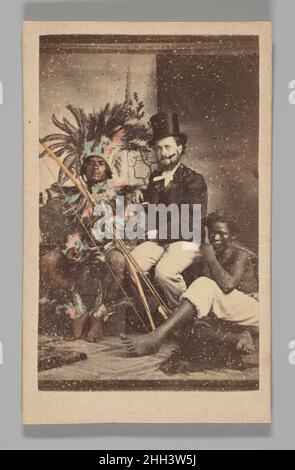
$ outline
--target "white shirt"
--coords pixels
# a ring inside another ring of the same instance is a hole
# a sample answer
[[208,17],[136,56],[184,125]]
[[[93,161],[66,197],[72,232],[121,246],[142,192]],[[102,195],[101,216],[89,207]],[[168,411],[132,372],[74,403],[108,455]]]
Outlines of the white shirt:
[[163,179],[164,179],[164,187],[166,188],[171,181],[173,180],[175,172],[176,172],[180,164],[180,161],[172,170],[168,170],[163,172],[162,175],[157,176],[153,178],[153,181],[159,181]]

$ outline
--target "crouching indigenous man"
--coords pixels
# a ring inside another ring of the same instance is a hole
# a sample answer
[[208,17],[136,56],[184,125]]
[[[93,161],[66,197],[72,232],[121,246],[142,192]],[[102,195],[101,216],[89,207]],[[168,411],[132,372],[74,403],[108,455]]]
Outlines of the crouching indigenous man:
[[[135,194],[135,202],[139,203],[144,201],[151,205],[159,206],[161,205],[167,209],[172,206],[178,210],[176,223],[172,212],[167,211],[167,219],[155,221],[154,226],[150,226],[150,216],[147,236],[149,240],[139,245],[133,250],[132,255],[141,269],[147,274],[154,267],[156,282],[163,292],[168,305],[172,309],[178,305],[180,297],[186,290],[186,284],[182,274],[200,255],[199,250],[200,240],[196,244],[189,232],[193,225],[194,207],[201,206],[200,216],[197,221],[201,233],[200,221],[207,213],[207,186],[203,176],[184,165],[181,161],[187,140],[186,135],[180,132],[177,114],[169,114],[161,112],[152,116],[150,121],[153,132],[153,136],[150,145],[154,148],[158,165],[158,170],[151,174],[147,188],[143,191],[137,190]],[[183,218],[182,210],[185,205],[189,209],[187,215]],[[161,233],[164,228],[167,235],[162,238]],[[184,229],[186,229],[188,236],[184,238]],[[172,227],[177,228],[175,236]]]
[[[118,192],[112,184],[112,173],[117,161],[113,151],[122,148],[128,137],[123,129],[129,119],[128,110],[124,105],[114,105],[112,109],[109,104],[100,112],[86,115],[84,111],[68,104],[67,108],[73,113],[78,125],[77,129],[65,119],[61,124],[53,115],[53,123],[66,133],[46,136],[41,142],[51,142],[57,140],[52,146],[58,158],[65,152],[64,166],[75,172],[75,176],[85,191],[80,191],[77,187],[63,184],[62,171],[58,181],[48,190],[49,198],[45,208],[52,215],[47,220],[45,235],[50,227],[55,226],[53,238],[57,239],[61,231],[66,233],[53,245],[57,246],[43,255],[40,262],[41,282],[41,289],[58,303],[56,310],[72,320],[72,332],[66,340],[75,340],[85,335],[88,342],[98,342],[102,337],[102,322],[110,312],[111,306],[122,296],[125,265],[125,256],[117,247],[116,242],[106,238],[98,239],[95,225],[99,218],[93,209],[93,205],[85,195],[87,190],[97,207],[106,204],[114,207]],[[94,308],[88,312],[81,296],[81,283],[86,260],[90,260],[96,269],[95,276],[97,283],[97,294]],[[45,150],[40,157],[47,155]],[[60,216],[60,223],[55,221]],[[109,223],[113,226],[113,220]]]
[[159,350],[164,340],[176,332],[180,335],[197,321],[204,319],[211,313],[218,319],[241,327],[239,333],[228,333],[228,340],[233,343],[236,350],[246,353],[254,352],[253,340],[251,334],[258,334],[259,319],[258,312],[258,302],[253,294],[257,293],[257,286],[252,258],[253,254],[235,241],[237,230],[235,222],[224,213],[211,213],[207,218],[208,239],[200,246],[203,260],[203,274],[193,282],[182,296],[180,304],[166,322],[161,325],[154,331],[148,334],[132,339],[125,335],[121,335],[122,342],[131,355],[147,355],[152,354]]

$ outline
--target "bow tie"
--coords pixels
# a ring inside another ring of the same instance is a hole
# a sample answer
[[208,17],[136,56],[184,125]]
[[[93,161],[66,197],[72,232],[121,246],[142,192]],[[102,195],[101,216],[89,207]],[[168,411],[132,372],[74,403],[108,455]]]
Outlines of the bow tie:
[[173,180],[173,176],[175,175],[171,174],[167,173],[168,174],[163,173],[162,175],[157,176],[153,178],[153,181],[156,182],[164,180],[164,187],[167,187],[169,183]]
[[156,182],[164,180],[164,187],[167,187],[169,183],[173,180],[175,173],[179,165],[177,167],[172,169],[173,170],[165,171],[160,175],[153,178],[153,181]]
[[153,178],[153,181],[158,182],[156,181],[160,181],[164,179],[165,179],[165,175],[164,173],[161,175],[157,176]]

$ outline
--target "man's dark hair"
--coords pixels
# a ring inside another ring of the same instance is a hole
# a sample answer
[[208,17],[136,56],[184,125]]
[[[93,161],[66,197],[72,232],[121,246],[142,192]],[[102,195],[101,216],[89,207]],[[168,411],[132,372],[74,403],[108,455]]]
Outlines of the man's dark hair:
[[236,221],[233,217],[228,215],[226,212],[222,211],[216,211],[211,213],[207,216],[205,220],[205,224],[208,228],[209,230],[211,229],[213,224],[218,222],[225,223],[226,223],[232,235],[237,235],[239,231],[238,225]]
[[[177,145],[182,145],[182,150],[181,154],[182,156],[185,152],[186,144],[186,139],[184,139],[184,137],[180,135],[180,136],[171,135],[172,138],[173,136],[175,140]],[[149,143],[149,146],[154,147],[157,141],[161,140],[161,138],[159,138],[155,140],[151,140]]]
[[178,146],[181,145],[182,145],[182,150],[181,154],[183,155],[185,153],[186,143],[185,141],[184,143],[184,139],[180,136],[176,136],[175,139]]

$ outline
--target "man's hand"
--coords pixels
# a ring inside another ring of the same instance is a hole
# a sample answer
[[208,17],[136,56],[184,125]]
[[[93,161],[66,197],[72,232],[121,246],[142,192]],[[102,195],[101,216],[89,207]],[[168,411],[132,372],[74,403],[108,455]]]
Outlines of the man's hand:
[[205,235],[204,240],[204,244],[210,244],[209,235],[208,227],[206,225],[204,228],[204,233]]
[[147,235],[148,240],[156,240],[158,236],[158,230],[154,229],[156,230],[153,230],[147,231],[146,235]]
[[214,249],[210,242],[209,243],[208,229],[206,226],[204,229],[205,235],[205,239],[203,243],[202,243],[200,247],[200,251],[202,255],[205,259],[207,259],[215,255]]
[[215,258],[215,253],[213,247],[210,243],[203,243],[200,247],[200,251],[203,257],[203,258],[207,259],[212,258],[213,255]]
[[141,204],[144,200],[143,194],[141,190],[139,189],[137,189],[132,193],[131,198],[131,202],[137,204]]

